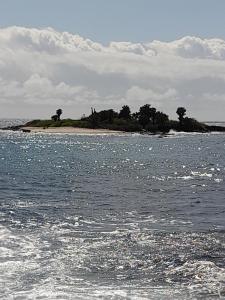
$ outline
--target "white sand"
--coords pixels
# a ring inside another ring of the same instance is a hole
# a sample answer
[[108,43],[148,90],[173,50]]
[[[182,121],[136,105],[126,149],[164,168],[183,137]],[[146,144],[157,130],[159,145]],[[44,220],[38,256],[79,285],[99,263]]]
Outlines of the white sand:
[[23,127],[22,130],[30,130],[30,132],[35,133],[53,133],[78,134],[120,134],[124,132],[111,130],[105,129],[95,129],[68,127],[53,127],[45,128],[45,129],[42,127]]

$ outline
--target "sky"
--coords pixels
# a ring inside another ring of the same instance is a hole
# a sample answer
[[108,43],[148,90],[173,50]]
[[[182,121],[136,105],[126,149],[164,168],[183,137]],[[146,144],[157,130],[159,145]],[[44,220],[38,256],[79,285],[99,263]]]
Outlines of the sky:
[[130,0],[55,0],[6,0],[0,0],[0,27],[6,27],[14,25],[29,27],[52,27],[59,31],[67,31],[104,44],[114,41],[148,42],[155,39],[163,41],[169,41],[181,38],[187,35],[192,35],[207,38],[219,37],[225,39],[225,28],[224,24],[225,0]]
[[202,120],[225,120],[225,21],[224,17],[225,7],[225,0],[116,0],[112,1],[102,0],[38,0],[0,1],[0,117],[45,118],[54,113],[59,106],[64,110],[64,117],[80,117],[83,113],[88,114],[92,106],[101,109],[113,108],[118,111],[122,105],[128,104],[134,112],[141,105],[148,103],[176,118],[176,106],[186,106],[189,115]]

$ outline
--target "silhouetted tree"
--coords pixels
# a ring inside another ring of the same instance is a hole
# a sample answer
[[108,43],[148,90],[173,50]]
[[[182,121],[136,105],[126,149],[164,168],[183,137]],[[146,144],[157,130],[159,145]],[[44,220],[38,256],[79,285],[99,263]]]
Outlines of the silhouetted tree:
[[51,118],[55,123],[58,119],[58,116],[57,115],[53,115]]
[[208,126],[203,123],[201,123],[196,120],[192,118],[185,117],[183,120],[183,126],[185,131],[191,132],[195,131],[202,132],[206,132],[208,131],[207,127]]
[[155,115],[155,123],[161,126],[163,126],[167,124],[168,124],[169,120],[169,119],[168,115],[165,114],[159,111],[157,111]]
[[139,122],[143,127],[144,129],[149,122],[151,117],[151,108],[149,104],[145,104],[144,106],[140,107],[139,114]]
[[114,112],[113,109],[110,109],[108,112],[108,119],[109,123],[112,123],[113,121],[114,116]]
[[132,119],[136,120],[137,122],[139,119],[139,117],[140,113],[138,112],[136,112],[132,114]]
[[124,105],[120,111],[119,116],[119,118],[128,119],[132,118],[131,117],[131,112],[129,106],[125,105]]
[[104,110],[99,112],[98,114],[100,122],[111,123],[113,122],[113,119],[118,117],[118,113],[117,113],[112,109],[108,109],[110,110]]
[[178,114],[179,122],[180,120],[180,125],[184,124],[183,123],[184,117],[186,113],[186,109],[183,107],[178,107],[176,113]]
[[98,125],[98,114],[97,114],[95,109],[91,108],[91,117],[90,115],[91,124],[92,128],[96,128]]
[[62,114],[62,109],[57,109],[56,112],[57,117],[58,121],[60,121],[60,117]]
[[153,126],[155,124],[156,112],[157,112],[156,108],[152,107],[150,109],[150,117],[152,121]]

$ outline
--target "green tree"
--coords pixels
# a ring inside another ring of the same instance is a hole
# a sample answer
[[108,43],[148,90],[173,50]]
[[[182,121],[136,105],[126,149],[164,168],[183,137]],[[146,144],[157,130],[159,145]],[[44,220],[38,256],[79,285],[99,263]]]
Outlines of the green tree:
[[178,107],[176,112],[178,115],[179,121],[181,126],[183,123],[184,117],[186,113],[186,109],[183,107]]

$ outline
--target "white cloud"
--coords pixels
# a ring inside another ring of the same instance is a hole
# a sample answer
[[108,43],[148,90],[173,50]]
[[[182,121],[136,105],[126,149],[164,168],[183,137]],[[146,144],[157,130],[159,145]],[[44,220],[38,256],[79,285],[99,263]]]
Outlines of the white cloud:
[[147,89],[141,88],[137,86],[133,86],[128,90],[127,91],[125,99],[128,103],[134,104],[138,101],[139,105],[143,105],[150,102],[152,106],[156,106],[163,109],[163,104],[168,103],[172,103],[170,102],[176,101],[177,93],[178,92],[174,89],[170,88],[164,91],[158,91],[158,92],[151,89]]
[[147,102],[164,111],[174,116],[177,105],[185,105],[192,116],[202,119],[224,119],[223,113],[225,106],[225,41],[218,39],[202,39],[195,37],[186,37],[169,43],[157,41],[149,43],[111,42],[107,47],[82,37],[64,32],[58,32],[50,28],[42,29],[31,29],[18,27],[0,28],[0,102],[2,106],[0,116],[16,116],[18,111],[20,116],[48,116],[60,105],[67,116],[79,117],[83,112],[88,113],[93,104],[97,109],[112,107],[118,109],[124,104],[130,105],[133,110]]

